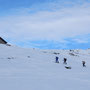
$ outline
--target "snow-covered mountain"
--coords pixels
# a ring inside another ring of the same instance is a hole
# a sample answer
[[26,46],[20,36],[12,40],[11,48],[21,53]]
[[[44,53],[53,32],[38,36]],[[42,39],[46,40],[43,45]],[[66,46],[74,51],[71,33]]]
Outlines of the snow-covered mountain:
[[[28,49],[22,48],[15,46],[8,46],[0,44],[0,90],[90,90],[90,49],[84,50],[48,50],[32,49]],[[63,62],[63,58],[67,58],[67,65],[64,65]],[[59,58],[59,63],[55,63],[55,57],[58,56]],[[86,63],[86,67],[83,67],[82,65],[82,61],[85,61]],[[66,69],[65,66],[69,66],[72,68],[70,69]]]

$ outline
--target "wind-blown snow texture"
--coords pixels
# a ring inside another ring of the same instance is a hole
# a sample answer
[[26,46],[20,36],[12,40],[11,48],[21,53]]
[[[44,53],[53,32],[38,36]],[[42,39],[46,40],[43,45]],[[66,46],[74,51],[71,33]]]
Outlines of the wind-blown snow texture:
[[[76,50],[72,51],[68,50],[48,50],[30,49],[25,49],[18,47],[14,46],[10,46],[0,45],[0,90],[90,90],[90,51],[89,49],[85,50]],[[68,60],[67,63],[69,64],[65,65],[63,63],[63,59],[65,56]],[[55,57],[58,56],[59,58],[59,64],[55,63]],[[86,61],[86,66],[88,67],[82,67],[82,62],[83,60]],[[66,69],[65,66],[70,66],[73,68],[71,69]]]

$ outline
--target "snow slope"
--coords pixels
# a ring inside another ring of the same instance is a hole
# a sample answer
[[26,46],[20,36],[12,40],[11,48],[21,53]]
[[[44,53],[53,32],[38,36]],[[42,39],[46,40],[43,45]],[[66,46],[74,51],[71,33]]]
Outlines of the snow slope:
[[[90,90],[90,51],[89,49],[85,50],[48,50],[30,49],[21,48],[16,46],[10,46],[0,45],[0,90]],[[63,59],[65,56],[68,60],[67,63],[69,64],[65,65],[63,63]],[[58,56],[59,58],[59,64],[55,63],[55,57]],[[86,61],[86,66],[88,67],[82,67],[82,62],[83,60]],[[73,68],[71,69],[66,69],[65,66],[70,66]]]

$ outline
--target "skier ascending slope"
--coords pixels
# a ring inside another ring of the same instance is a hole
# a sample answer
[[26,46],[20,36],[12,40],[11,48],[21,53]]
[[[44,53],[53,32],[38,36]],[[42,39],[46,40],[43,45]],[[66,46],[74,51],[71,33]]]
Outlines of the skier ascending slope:
[[59,63],[59,59],[58,61],[59,57],[56,56],[56,61],[54,62]]
[[87,67],[86,66],[85,64],[87,63],[84,61],[82,61],[83,67]]
[[64,58],[64,60],[63,64],[67,64],[67,58]]

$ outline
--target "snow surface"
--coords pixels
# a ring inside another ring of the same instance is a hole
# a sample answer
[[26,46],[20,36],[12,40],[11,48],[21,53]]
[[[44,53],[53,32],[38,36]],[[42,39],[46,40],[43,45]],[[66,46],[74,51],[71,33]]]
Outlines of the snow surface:
[[[22,48],[15,46],[8,46],[0,44],[0,90],[90,90],[90,49],[84,50],[48,50],[32,49],[28,49]],[[68,59],[67,63],[69,64],[65,65],[63,63],[63,58],[67,58]],[[55,63],[55,57],[58,56],[59,58],[59,64]],[[86,61],[86,67],[82,67],[82,61]],[[71,69],[66,69],[65,66],[70,66],[73,68]]]

